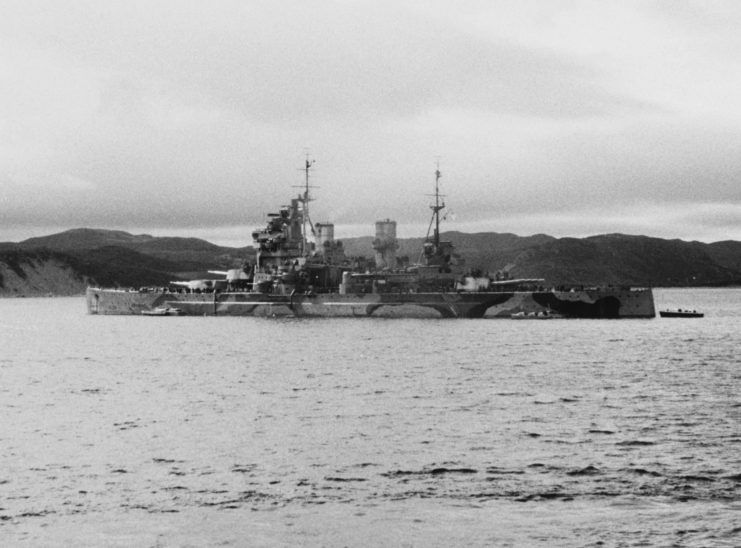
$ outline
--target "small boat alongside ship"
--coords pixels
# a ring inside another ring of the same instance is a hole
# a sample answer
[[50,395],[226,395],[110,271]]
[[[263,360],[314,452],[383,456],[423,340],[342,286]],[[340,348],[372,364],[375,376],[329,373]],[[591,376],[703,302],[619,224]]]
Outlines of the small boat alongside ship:
[[436,170],[434,200],[429,230],[423,244],[418,264],[406,265],[397,260],[396,222],[388,219],[376,222],[376,236],[372,244],[376,263],[357,264],[346,257],[342,242],[334,239],[334,225],[330,223],[312,223],[309,213],[309,173],[313,163],[306,159],[304,191],[276,213],[269,214],[267,225],[251,234],[257,249],[256,263],[219,273],[220,279],[173,282],[166,288],[133,290],[89,287],[86,293],[88,311],[92,314],[162,315],[160,310],[177,309],[184,315],[250,316],[433,318],[575,318],[654,318],[655,312],[652,288],[608,287],[574,287],[546,288],[544,280],[537,278],[512,279],[508,274],[484,275],[468,269],[449,241],[442,240],[440,234],[441,211],[446,207],[439,190],[440,170]]
[[563,318],[563,316],[559,314],[555,314],[548,310],[545,311],[524,313],[526,312],[519,312],[511,314],[511,319],[516,320],[543,320],[550,319]]
[[183,314],[182,309],[178,308],[174,308],[169,306],[164,306],[151,309],[142,310],[140,314],[147,316],[179,316]]

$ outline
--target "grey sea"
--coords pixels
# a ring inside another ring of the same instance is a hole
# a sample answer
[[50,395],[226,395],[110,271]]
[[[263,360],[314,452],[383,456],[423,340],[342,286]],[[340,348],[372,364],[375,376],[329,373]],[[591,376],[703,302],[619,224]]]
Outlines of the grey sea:
[[741,289],[656,290],[657,308],[695,308],[706,313],[703,319],[509,321],[505,320],[322,320],[174,317],[108,317],[87,315],[83,298],[0,299],[0,546],[741,546]]

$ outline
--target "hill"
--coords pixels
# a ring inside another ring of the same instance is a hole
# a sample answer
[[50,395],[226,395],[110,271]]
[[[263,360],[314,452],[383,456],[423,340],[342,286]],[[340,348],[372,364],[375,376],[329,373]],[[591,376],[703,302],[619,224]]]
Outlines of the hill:
[[710,256],[706,244],[676,240],[665,240],[640,236],[631,236],[612,234],[579,239],[573,238],[563,238],[527,249],[517,260],[512,272],[516,276],[536,275],[565,284],[592,284],[686,286],[734,284],[741,282],[741,272],[718,263]]
[[40,249],[45,248],[60,251],[71,251],[92,249],[107,246],[118,246],[127,247],[152,240],[153,236],[145,235],[133,235],[123,231],[119,231],[100,229],[78,228],[47,236],[31,238],[21,242],[16,246],[26,249]]
[[254,251],[251,247],[239,248],[221,247],[201,239],[172,237],[160,238],[147,235],[134,235],[121,231],[83,228],[26,240],[18,243],[0,243],[0,296],[56,294],[60,295],[81,294],[88,285],[121,287],[162,286],[173,280],[212,277],[207,270],[224,270],[241,264],[246,260],[254,261]]
[[85,255],[89,250],[107,247],[115,247],[135,251],[143,255],[155,257],[175,264],[176,271],[190,272],[208,269],[221,269],[229,266],[235,261],[254,259],[254,250],[250,247],[238,248],[222,247],[198,238],[164,237],[155,237],[146,234],[133,235],[126,232],[101,229],[79,228],[52,235],[28,239],[14,245],[25,250],[48,249],[80,256]]
[[[529,277],[544,278],[551,284],[620,285],[693,286],[741,284],[741,242],[729,241],[710,244],[617,234],[600,235],[584,238],[556,238],[541,234],[522,238],[514,234],[488,233],[467,234],[458,232],[441,233],[441,239],[451,241],[470,268],[492,273],[505,270],[513,277]],[[397,257],[408,256],[413,263],[418,260],[423,238],[400,240]],[[367,250],[365,254],[372,255],[371,238],[356,239]],[[361,254],[354,240],[345,240],[346,250],[352,250],[353,254]]]
[[708,253],[713,260],[724,267],[741,272],[741,242],[727,240],[708,244],[706,248]]
[[47,250],[27,251],[5,246],[0,250],[0,295],[11,296],[44,295],[73,295],[83,293],[88,281],[78,268],[70,262],[69,257],[64,254]]
[[43,248],[28,250],[20,248],[0,250],[0,295],[12,296],[55,295],[68,295],[83,294],[87,285],[99,285],[115,287],[138,287],[142,285],[166,285],[169,281],[178,278],[173,274],[177,268],[176,264],[119,247],[107,246],[76,253],[66,253]]
[[[617,234],[598,235],[585,238],[556,238],[542,234],[525,237],[510,234],[445,232],[441,237],[452,242],[468,268],[492,273],[506,271],[512,276],[544,278],[550,284],[689,286],[705,286],[741,284],[741,242],[725,241],[710,244]],[[134,235],[125,232],[84,228],[15,243],[0,243],[0,295],[81,294],[87,285],[132,287],[164,285],[172,280],[214,277],[207,270],[224,270],[240,266],[244,261],[255,262],[255,251],[251,247],[235,248],[219,246],[198,238],[158,237],[144,234]],[[373,257],[372,237],[342,239],[347,255]],[[418,261],[423,238],[412,238],[399,240],[398,257],[408,257],[411,263]]]
[[[525,237],[504,233],[475,233],[446,232],[441,234],[441,238],[452,242],[468,267],[491,273],[506,271],[513,277],[530,277],[543,278],[554,285],[648,285],[674,287],[681,286],[708,286],[741,284],[741,242],[727,241],[709,244],[620,234],[601,235],[584,238],[557,238],[541,234]],[[418,260],[423,238],[400,240],[397,257],[408,256],[412,263]],[[346,250],[360,255],[358,243],[362,243],[366,255],[372,256],[372,238],[344,240]]]

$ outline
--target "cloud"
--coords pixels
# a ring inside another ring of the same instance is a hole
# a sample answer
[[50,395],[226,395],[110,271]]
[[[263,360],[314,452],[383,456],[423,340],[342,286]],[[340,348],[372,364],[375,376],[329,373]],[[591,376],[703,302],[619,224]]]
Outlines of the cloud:
[[545,50],[503,40],[484,40],[447,21],[436,20],[423,9],[370,2],[288,2],[258,3],[221,1],[214,4],[184,4],[180,2],[70,3],[61,11],[49,3],[45,9],[16,8],[17,25],[7,28],[15,38],[73,60],[100,75],[122,74],[142,82],[159,81],[161,92],[177,102],[203,103],[262,122],[281,123],[375,116],[414,116],[429,109],[451,106],[560,117],[595,115],[613,107],[624,108],[631,102],[600,87],[596,68]]
[[0,177],[5,225],[102,226],[187,229],[260,225],[266,212],[274,210],[296,193],[305,149],[317,158],[315,215],[342,225],[370,227],[375,219],[388,217],[421,226],[426,223],[436,161],[440,160],[447,199],[463,224],[499,226],[497,219],[541,218],[540,232],[557,231],[581,214],[585,222],[567,225],[603,227],[594,211],[626,228],[622,215],[639,215],[636,207],[658,203],[685,212],[685,204],[739,204],[737,153],[741,140],[741,73],[737,29],[741,12],[735,3],[594,2],[473,2],[457,5],[445,2],[240,2],[189,3],[162,1],[80,2],[8,1],[0,26],[0,110],[6,137],[0,145]]

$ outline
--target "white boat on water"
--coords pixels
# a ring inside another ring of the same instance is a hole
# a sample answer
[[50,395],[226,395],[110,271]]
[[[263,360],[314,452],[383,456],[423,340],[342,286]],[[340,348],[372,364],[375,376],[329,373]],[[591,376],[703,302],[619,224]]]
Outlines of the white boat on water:
[[141,314],[147,316],[177,316],[182,315],[182,311],[180,308],[168,307],[158,307],[156,308],[142,311]]

